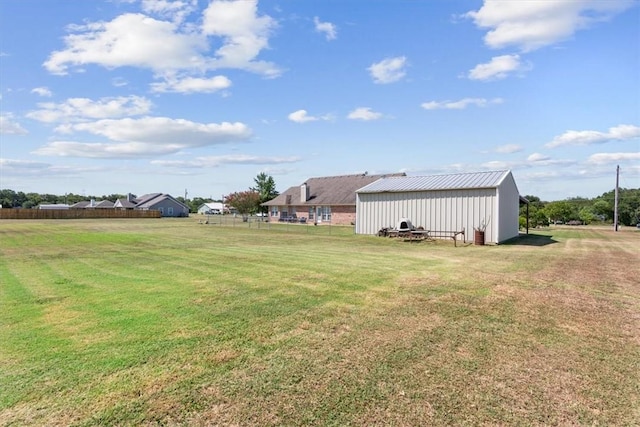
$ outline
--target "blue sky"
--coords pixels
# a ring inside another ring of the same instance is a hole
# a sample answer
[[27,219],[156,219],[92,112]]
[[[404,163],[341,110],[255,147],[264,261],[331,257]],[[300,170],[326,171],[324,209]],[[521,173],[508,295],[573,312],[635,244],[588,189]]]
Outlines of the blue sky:
[[621,167],[621,187],[640,188],[640,3],[636,0],[383,0],[253,1],[141,0],[79,1],[3,0],[0,6],[0,187],[25,192],[97,195],[156,192],[214,198],[251,187],[260,171],[273,176],[280,192],[311,177],[365,173],[405,173],[418,175],[512,169],[520,192],[551,201],[577,196],[594,197],[614,188],[616,165]]

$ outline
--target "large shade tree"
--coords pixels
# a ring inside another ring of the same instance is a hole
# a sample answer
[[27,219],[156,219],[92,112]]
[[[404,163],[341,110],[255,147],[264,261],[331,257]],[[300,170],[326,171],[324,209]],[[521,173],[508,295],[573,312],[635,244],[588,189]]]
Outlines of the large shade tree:
[[258,211],[265,213],[267,209],[260,206],[260,205],[278,196],[279,194],[276,190],[276,186],[273,177],[261,171],[254,179],[256,186],[251,189],[259,194]]
[[249,189],[248,191],[236,192],[227,195],[224,200],[225,204],[235,209],[240,214],[243,216],[243,221],[247,221],[247,215],[253,212],[255,212],[259,204],[260,197],[258,192]]

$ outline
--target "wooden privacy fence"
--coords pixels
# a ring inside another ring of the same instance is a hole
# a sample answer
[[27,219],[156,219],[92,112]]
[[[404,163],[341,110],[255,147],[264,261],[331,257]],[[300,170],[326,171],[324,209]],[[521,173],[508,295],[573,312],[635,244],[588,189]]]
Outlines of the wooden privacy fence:
[[0,209],[0,219],[81,219],[104,218],[161,218],[161,212],[157,210],[127,210],[105,209],[70,209],[66,210],[30,209],[5,209]]

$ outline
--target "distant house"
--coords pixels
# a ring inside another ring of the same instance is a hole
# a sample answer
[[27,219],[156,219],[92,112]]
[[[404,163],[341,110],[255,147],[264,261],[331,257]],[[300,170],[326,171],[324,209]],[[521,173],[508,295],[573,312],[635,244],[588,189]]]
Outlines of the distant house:
[[67,210],[71,207],[67,204],[40,204],[37,209],[46,210]]
[[129,193],[126,198],[117,199],[115,203],[114,204],[114,208],[122,210],[133,209],[137,208],[136,207],[136,203],[134,201],[136,198],[130,193]]
[[166,217],[184,217],[189,215],[189,207],[168,194],[158,193],[152,193],[139,197],[135,197],[129,193],[126,198],[118,199],[115,203],[107,200],[99,201],[92,200],[88,201],[82,201],[65,208],[61,207],[55,209],[93,209],[142,210],[157,210],[161,212],[161,216]]
[[89,201],[82,201],[74,204],[70,206],[70,209],[114,209],[114,203],[108,200],[104,200],[100,201],[91,200]]
[[372,175],[366,174],[335,176],[311,178],[299,186],[293,186],[275,198],[261,205],[269,208],[269,217],[273,220],[294,218],[299,219],[304,218],[304,221],[319,224],[327,223],[348,225],[355,222],[356,212],[356,190],[385,177],[394,176],[404,176],[405,174]]
[[228,208],[221,202],[208,202],[203,204],[198,207],[197,213],[202,215],[207,214],[222,214],[228,212]]
[[135,203],[135,209],[140,210],[157,210],[161,212],[161,216],[166,217],[185,217],[189,215],[190,209],[188,206],[168,194],[156,193],[151,193],[134,199],[132,202]]

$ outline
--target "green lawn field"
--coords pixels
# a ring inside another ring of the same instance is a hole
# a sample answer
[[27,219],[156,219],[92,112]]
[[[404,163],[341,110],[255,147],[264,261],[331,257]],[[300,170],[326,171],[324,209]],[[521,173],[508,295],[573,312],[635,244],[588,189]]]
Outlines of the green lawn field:
[[495,246],[453,245],[452,241],[422,242],[354,235],[351,227],[260,224],[200,224],[198,218],[129,220],[0,221],[0,426],[186,425],[285,426],[594,425],[640,425],[640,231],[578,227],[539,230],[510,244]]

